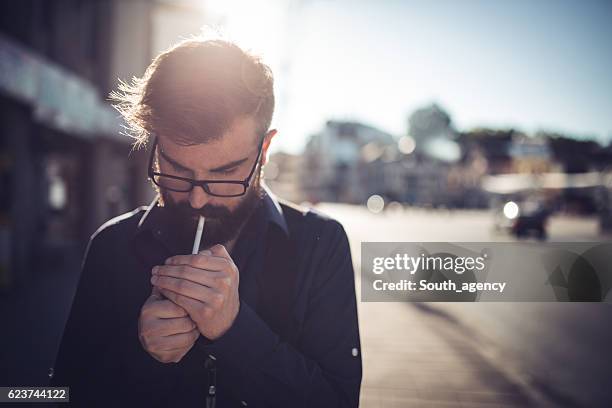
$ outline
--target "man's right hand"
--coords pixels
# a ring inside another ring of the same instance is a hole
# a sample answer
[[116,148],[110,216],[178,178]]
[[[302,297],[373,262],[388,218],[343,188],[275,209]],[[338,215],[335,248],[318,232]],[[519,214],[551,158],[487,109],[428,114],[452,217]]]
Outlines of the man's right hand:
[[144,349],[153,357],[162,363],[179,362],[187,353],[200,335],[196,325],[190,318],[185,310],[171,301],[163,298],[158,289],[154,288],[152,293],[141,309],[138,327],[140,341]]

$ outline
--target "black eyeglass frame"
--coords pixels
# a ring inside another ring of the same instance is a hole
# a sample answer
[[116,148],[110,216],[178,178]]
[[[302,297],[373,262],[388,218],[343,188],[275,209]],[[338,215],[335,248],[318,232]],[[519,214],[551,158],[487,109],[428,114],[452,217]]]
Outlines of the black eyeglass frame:
[[[158,144],[157,137],[154,136],[154,140],[149,160],[148,169],[148,176],[154,184],[161,188],[172,191],[179,192],[191,192],[195,186],[201,186],[207,194],[217,197],[237,197],[245,195],[250,183],[252,177],[259,162],[266,133],[262,138],[259,144],[257,157],[249,174],[244,180],[199,180],[172,175],[153,171],[153,163]],[[227,195],[212,193],[209,187],[209,184],[234,184],[243,186],[243,192],[238,194]],[[156,180],[154,176],[165,177],[190,183],[190,188],[185,190],[183,189],[175,189],[160,185]]]

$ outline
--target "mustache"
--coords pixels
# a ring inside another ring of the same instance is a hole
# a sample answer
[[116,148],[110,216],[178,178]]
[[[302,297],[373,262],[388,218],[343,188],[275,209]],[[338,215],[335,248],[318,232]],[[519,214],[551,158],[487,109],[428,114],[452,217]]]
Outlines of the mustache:
[[174,203],[171,205],[173,210],[175,210],[181,215],[185,217],[194,218],[201,216],[208,218],[224,218],[232,216],[232,212],[227,208],[223,206],[218,206],[207,204],[199,209],[195,209],[191,207],[188,203],[184,202]]

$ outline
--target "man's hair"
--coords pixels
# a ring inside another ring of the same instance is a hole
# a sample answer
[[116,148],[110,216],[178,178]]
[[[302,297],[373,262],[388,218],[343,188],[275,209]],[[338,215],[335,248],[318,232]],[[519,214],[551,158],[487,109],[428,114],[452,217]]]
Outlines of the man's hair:
[[233,43],[223,40],[188,39],[181,42],[157,56],[146,70],[142,78],[134,78],[131,84],[121,83],[118,92],[111,93],[111,99],[127,123],[128,135],[135,139],[134,147],[145,146],[151,134],[162,135],[181,145],[192,145],[218,139],[229,129],[235,119],[246,116],[253,116],[257,125],[257,132],[262,135],[269,129],[274,109],[273,75],[269,67],[257,57],[248,53]]

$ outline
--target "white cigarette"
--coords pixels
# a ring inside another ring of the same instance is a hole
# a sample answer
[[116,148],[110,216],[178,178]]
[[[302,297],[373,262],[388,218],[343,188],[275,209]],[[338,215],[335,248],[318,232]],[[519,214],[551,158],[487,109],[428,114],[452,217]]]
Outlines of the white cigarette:
[[196,255],[199,251],[200,244],[202,236],[204,224],[205,224],[205,217],[201,216],[200,215],[193,245],[192,254]]

